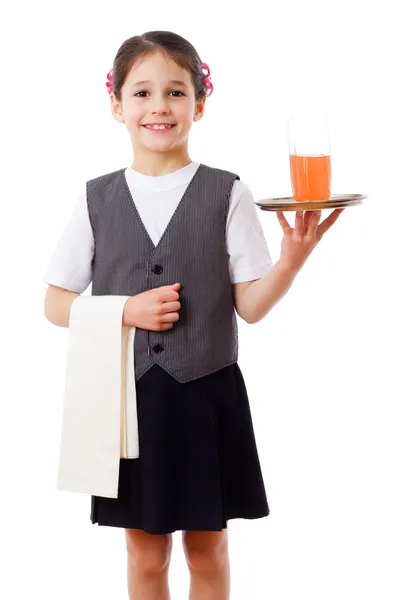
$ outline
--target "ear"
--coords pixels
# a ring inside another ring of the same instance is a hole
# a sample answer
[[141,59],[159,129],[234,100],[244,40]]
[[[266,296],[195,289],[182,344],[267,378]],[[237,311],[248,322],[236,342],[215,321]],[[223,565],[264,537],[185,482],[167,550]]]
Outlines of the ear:
[[122,102],[117,101],[114,93],[110,93],[111,110],[112,114],[116,121],[123,123],[125,122],[122,110]]
[[194,121],[198,121],[203,117],[205,108],[206,97],[204,97],[197,103],[196,104],[195,111],[193,119]]

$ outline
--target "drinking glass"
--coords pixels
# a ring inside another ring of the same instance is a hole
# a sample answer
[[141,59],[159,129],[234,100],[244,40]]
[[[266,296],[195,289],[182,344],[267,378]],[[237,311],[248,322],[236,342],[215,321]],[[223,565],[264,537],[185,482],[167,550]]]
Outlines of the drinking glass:
[[331,163],[330,142],[329,123],[327,114],[305,113],[292,115],[288,119],[288,133],[291,182],[293,197],[298,202],[313,200],[329,200],[331,196]]

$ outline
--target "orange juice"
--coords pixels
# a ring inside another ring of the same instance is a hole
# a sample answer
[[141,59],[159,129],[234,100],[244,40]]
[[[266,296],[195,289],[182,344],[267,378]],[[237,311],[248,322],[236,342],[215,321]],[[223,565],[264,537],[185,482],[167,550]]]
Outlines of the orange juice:
[[330,198],[331,178],[331,164],[330,155],[296,155],[290,154],[290,167],[293,196],[296,201],[319,200],[326,200]]

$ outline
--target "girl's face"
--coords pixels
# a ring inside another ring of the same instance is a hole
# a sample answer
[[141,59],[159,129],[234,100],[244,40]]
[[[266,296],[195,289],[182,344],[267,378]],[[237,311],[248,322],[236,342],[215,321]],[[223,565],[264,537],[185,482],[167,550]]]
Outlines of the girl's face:
[[[121,91],[121,103],[116,100],[114,94],[111,94],[113,116],[120,122],[125,122],[131,138],[134,150],[141,150],[157,152],[167,152],[187,145],[188,135],[192,125],[193,121],[197,121],[202,117],[204,110],[205,98],[196,103],[194,88],[189,71],[176,64],[173,60],[158,51],[135,63],[129,72]],[[164,124],[167,128],[157,129],[153,128],[154,124]]]

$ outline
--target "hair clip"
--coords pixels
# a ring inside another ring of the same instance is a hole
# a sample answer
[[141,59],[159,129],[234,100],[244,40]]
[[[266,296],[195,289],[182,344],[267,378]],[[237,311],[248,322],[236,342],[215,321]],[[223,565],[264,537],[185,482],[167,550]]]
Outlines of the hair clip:
[[206,73],[203,82],[205,84],[209,91],[208,96],[212,94],[214,87],[211,81],[210,74],[210,70],[208,65],[204,62],[202,62],[202,68],[203,72],[205,69]]
[[108,92],[110,95],[113,91],[113,70],[111,69],[107,75],[107,81],[105,85],[106,85]]

